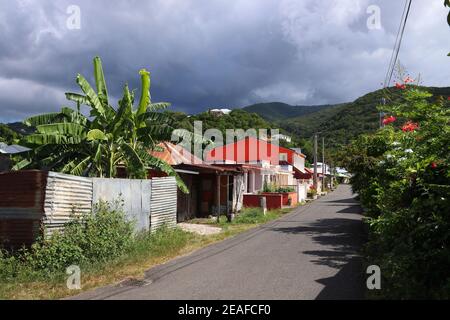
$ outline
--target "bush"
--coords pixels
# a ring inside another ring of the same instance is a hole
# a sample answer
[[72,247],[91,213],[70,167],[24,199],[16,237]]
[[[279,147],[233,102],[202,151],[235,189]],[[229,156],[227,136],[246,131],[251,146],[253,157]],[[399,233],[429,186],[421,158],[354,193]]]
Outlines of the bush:
[[293,187],[278,187],[275,192],[282,193],[286,193],[293,192],[295,191]]
[[257,208],[249,207],[247,208],[243,208],[241,211],[232,222],[232,223],[239,224],[254,224],[267,222],[274,219],[278,216],[278,212],[276,211],[267,211],[265,215],[264,214],[262,208]]
[[126,252],[133,240],[133,224],[125,219],[124,214],[118,203],[112,205],[102,202],[95,207],[93,213],[80,216],[67,223],[63,231],[56,232],[48,239],[40,239],[29,249],[22,249],[13,256],[4,252],[0,254],[0,279],[17,276],[21,272],[32,272],[36,276],[57,273],[64,273],[66,268],[73,264],[83,266],[115,259]]
[[391,106],[383,106],[383,111],[388,111],[390,124],[374,134],[361,136],[348,147],[341,156],[344,165],[353,175],[350,180],[353,191],[357,192],[369,218],[370,239],[366,251],[370,264],[378,264],[381,268],[383,279],[383,295],[387,298],[440,298],[445,299],[450,297],[450,173],[450,155],[448,147],[450,143],[450,121],[449,102],[441,98],[430,101],[431,95],[413,86],[409,86],[404,92],[404,102]]
[[263,187],[262,192],[273,193],[284,193],[293,192],[295,191],[293,187],[282,187],[278,186],[274,183],[268,183],[266,180],[263,185]]

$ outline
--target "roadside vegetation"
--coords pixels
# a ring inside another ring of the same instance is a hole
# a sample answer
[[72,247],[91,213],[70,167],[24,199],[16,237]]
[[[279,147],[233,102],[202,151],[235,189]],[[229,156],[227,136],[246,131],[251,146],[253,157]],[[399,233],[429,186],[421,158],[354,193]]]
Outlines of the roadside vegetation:
[[204,236],[186,232],[178,228],[169,228],[163,227],[154,232],[133,233],[133,222],[126,220],[120,203],[111,204],[104,202],[97,205],[93,213],[75,218],[65,226],[64,231],[57,232],[46,240],[40,239],[30,248],[23,248],[13,253],[0,250],[0,299],[55,299],[77,294],[81,290],[69,290],[66,285],[67,277],[66,268],[72,265],[80,266],[82,291],[117,282],[129,278],[141,278],[145,270],[176,257],[204,246],[227,238],[277,218],[290,211],[288,209],[269,211],[264,215],[260,208],[246,208],[230,223],[224,216],[218,224],[209,219],[198,219],[197,223],[201,222],[216,225],[222,228],[222,232],[214,235]]
[[257,225],[265,223],[278,218],[291,211],[293,209],[287,208],[275,210],[268,210],[265,214],[261,208],[253,208],[249,207],[247,208],[243,208],[239,214],[230,222],[226,216],[221,216],[218,223],[216,217],[208,218],[198,218],[188,221],[191,223],[195,223],[212,225],[222,227],[225,231],[229,230],[233,230],[236,228],[248,228],[253,227]]
[[342,164],[353,174],[351,181],[353,191],[357,193],[366,212],[369,229],[369,241],[366,249],[367,263],[381,266],[382,289],[370,295],[381,298],[404,299],[450,299],[450,148],[450,98],[440,96],[436,97],[410,82],[413,80],[408,77],[398,84],[392,93],[403,96],[403,100],[382,107],[387,114],[383,121],[386,126],[373,134],[363,135],[356,140],[341,153]]

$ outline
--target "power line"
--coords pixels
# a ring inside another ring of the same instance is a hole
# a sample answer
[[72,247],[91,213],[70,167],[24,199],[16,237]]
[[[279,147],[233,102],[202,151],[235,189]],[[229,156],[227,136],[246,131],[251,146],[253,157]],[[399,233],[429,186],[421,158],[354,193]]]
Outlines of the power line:
[[393,49],[392,51],[390,60],[388,68],[385,76],[384,83],[384,87],[388,86],[388,80],[391,68],[395,65],[394,60],[396,50],[401,32],[402,26],[407,9],[407,6],[408,0],[406,0],[404,6],[397,33]]
[[390,84],[398,57],[406,25],[409,15],[411,7],[412,0],[406,0],[404,9],[401,21],[397,35],[396,40],[390,62],[389,67],[385,80],[384,87],[388,87]]
[[[412,0],[406,0],[403,10],[394,46],[388,68],[385,78],[383,86],[384,88],[389,87],[398,58],[399,53],[407,21],[411,8]],[[379,116],[379,122],[380,128],[384,127],[382,120],[384,113],[380,111]],[[383,106],[386,102],[383,97],[382,102]]]

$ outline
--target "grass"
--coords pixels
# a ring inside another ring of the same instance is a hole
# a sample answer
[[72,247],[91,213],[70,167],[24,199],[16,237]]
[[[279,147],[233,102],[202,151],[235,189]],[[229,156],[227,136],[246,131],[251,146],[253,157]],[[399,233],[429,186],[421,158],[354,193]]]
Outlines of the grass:
[[[214,235],[203,236],[192,233],[186,232],[178,228],[171,229],[163,228],[153,233],[141,234],[134,240],[125,253],[119,257],[109,261],[91,263],[81,266],[81,290],[69,290],[66,286],[66,280],[68,276],[64,272],[40,273],[21,263],[16,261],[12,264],[5,264],[5,259],[0,256],[0,268],[4,268],[3,274],[0,278],[0,299],[57,299],[67,297],[91,289],[109,284],[115,283],[128,278],[134,278],[139,279],[143,277],[145,271],[152,267],[166,262],[178,256],[188,254],[200,248],[225,239],[280,217],[291,209],[268,211],[265,216],[259,208],[245,208],[231,223],[227,222],[226,217],[222,217],[219,223],[210,219],[196,219],[189,222],[196,223],[202,223],[222,228],[222,232]],[[14,268],[7,271],[7,267]],[[14,276],[5,276],[9,274]]]

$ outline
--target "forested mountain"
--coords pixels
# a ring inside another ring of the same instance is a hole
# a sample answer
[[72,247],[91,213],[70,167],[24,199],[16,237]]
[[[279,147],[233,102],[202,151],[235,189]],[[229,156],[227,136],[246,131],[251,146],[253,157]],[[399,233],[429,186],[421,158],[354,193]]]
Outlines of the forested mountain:
[[[374,131],[379,127],[379,112],[376,107],[381,104],[382,98],[386,98],[386,103],[400,99],[400,89],[392,88],[375,91],[367,94],[350,103],[322,106],[318,109],[299,116],[287,116],[285,111],[289,108],[282,109],[280,116],[276,119],[272,121],[272,125],[283,129],[294,136],[301,139],[309,139],[313,136],[315,132],[321,132],[321,136],[327,140],[327,146],[336,147],[340,145],[346,144],[361,134]],[[434,99],[441,96],[445,99],[450,95],[450,88],[421,87],[434,95]],[[268,117],[274,118],[280,105],[270,104],[262,104],[262,111],[267,112],[270,116]],[[316,108],[319,106],[311,106],[308,108]]]
[[[234,109],[228,114],[219,115],[206,111],[192,116],[182,112],[166,111],[174,118],[174,127],[187,129],[192,131],[194,121],[202,121],[203,131],[212,128],[217,128],[225,134],[225,129],[242,129],[246,130],[250,128],[261,129],[279,128],[281,132],[292,136],[293,141],[289,143],[279,141],[282,145],[302,148],[304,153],[311,157],[312,145],[312,138],[315,132],[320,132],[320,137],[325,137],[327,148],[335,148],[348,143],[360,134],[375,131],[379,126],[379,114],[377,107],[381,102],[383,97],[387,99],[387,103],[400,97],[399,89],[391,88],[387,90],[378,90],[367,94],[351,102],[342,104],[314,106],[293,106],[278,102],[256,104],[239,109]],[[24,131],[25,126],[19,122],[0,126],[0,141],[12,142],[28,132]],[[450,88],[422,87],[434,94],[434,98],[441,96],[447,99],[450,95]]]
[[263,118],[269,121],[273,121],[291,118],[309,114],[315,112],[334,106],[335,105],[328,105],[306,106],[293,106],[285,103],[279,102],[271,102],[267,103],[259,103],[244,107],[241,109],[250,112],[256,113]]

